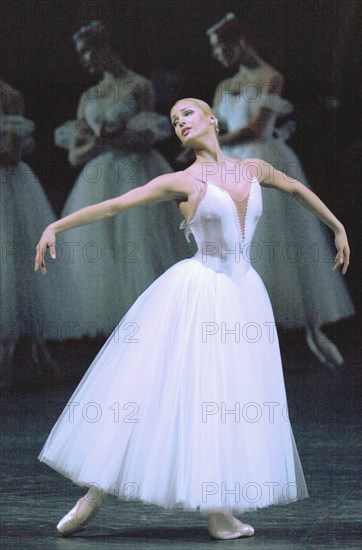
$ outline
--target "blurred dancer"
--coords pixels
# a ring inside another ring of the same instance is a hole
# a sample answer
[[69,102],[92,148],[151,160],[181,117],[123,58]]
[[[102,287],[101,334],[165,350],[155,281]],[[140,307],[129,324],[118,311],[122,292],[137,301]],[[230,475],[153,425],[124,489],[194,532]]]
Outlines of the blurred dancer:
[[[81,207],[114,197],[146,182],[156,176],[170,171],[171,167],[153,147],[155,141],[169,136],[171,128],[168,118],[153,112],[154,96],[152,87],[149,81],[127,68],[119,57],[103,24],[97,20],[78,30],[73,37],[76,51],[82,66],[93,75],[102,75],[101,81],[83,94],[79,104],[76,123],[67,123],[56,131],[56,139],[59,145],[69,147],[69,161],[76,166],[85,165],[64,207],[63,215],[67,215]],[[109,333],[137,296],[159,275],[176,260],[186,256],[187,249],[172,221],[178,214],[176,203],[164,205],[147,205],[120,218],[103,221],[100,225],[76,228],[66,237],[74,251],[73,270],[82,289],[80,299],[81,304],[74,328],[76,335]],[[160,239],[163,243],[162,250],[158,250]]]
[[58,371],[50,356],[45,343],[49,303],[53,302],[52,281],[39,280],[29,270],[29,262],[36,242],[39,229],[53,221],[55,216],[38,179],[28,164],[22,161],[22,156],[32,151],[34,146],[33,136],[34,123],[24,117],[24,100],[20,93],[4,81],[0,80],[0,165],[1,183],[0,187],[1,259],[0,267],[1,289],[1,356],[0,385],[7,388],[14,381],[15,353],[20,339],[27,339],[30,343],[30,356],[26,361],[32,365],[32,374],[35,380],[47,370],[54,374]]
[[[269,189],[263,189],[263,216],[254,236],[254,245],[251,250],[251,259],[264,280],[269,292],[277,324],[284,329],[304,327],[309,347],[322,363],[330,366],[343,364],[343,357],[337,348],[321,330],[321,325],[339,320],[355,312],[345,284],[340,274],[331,272],[330,265],[334,256],[332,244],[323,227],[317,219],[288,196]],[[293,109],[292,105],[281,97],[283,86],[283,76],[262,59],[244,36],[233,13],[229,13],[207,31],[214,57],[226,68],[238,67],[236,74],[217,85],[213,107],[225,131],[220,137],[220,143],[226,155],[242,159],[254,157],[266,161],[289,176],[296,178],[309,186],[298,157],[285,142],[293,129],[290,122],[279,128],[275,127],[278,118],[289,114]]]

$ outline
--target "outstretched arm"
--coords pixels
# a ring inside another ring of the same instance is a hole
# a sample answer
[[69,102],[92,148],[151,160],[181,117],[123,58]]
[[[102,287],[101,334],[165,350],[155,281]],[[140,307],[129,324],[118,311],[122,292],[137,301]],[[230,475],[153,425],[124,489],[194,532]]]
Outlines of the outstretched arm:
[[345,229],[343,225],[316,194],[300,182],[288,176],[284,173],[276,169],[268,163],[258,159],[250,159],[250,173],[259,179],[260,183],[265,186],[274,188],[285,192],[293,196],[305,207],[310,210],[334,232],[335,238],[335,244],[337,251],[333,268],[334,271],[343,265],[342,273],[345,274],[349,265],[350,251],[347,237]]
[[179,173],[172,173],[163,175],[151,180],[148,184],[135,188],[120,196],[89,206],[83,208],[49,225],[44,231],[36,248],[35,271],[40,270],[46,274],[45,257],[46,248],[49,248],[51,257],[56,258],[55,240],[56,234],[73,228],[79,226],[89,224],[110,217],[114,216],[122,212],[141,205],[171,200],[187,195],[183,185],[182,178],[180,178]]

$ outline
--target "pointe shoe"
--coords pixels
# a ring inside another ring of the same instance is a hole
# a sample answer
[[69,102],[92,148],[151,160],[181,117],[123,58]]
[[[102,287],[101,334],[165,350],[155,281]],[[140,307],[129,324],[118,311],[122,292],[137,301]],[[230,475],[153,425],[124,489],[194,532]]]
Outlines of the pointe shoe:
[[316,342],[319,348],[328,361],[338,366],[342,366],[344,364],[344,360],[336,345],[321,331],[319,329],[315,335]]
[[307,329],[306,332],[306,340],[308,345],[310,349],[316,356],[323,365],[328,366],[341,366],[344,364],[344,360],[336,345],[319,329],[315,328],[313,330]]
[[234,518],[236,523],[235,527],[229,530],[221,529],[216,528],[212,521],[210,519],[209,533],[212,538],[220,540],[228,540],[245,537],[250,537],[254,535],[255,531],[251,525],[242,523],[239,519]]
[[[87,528],[90,521],[98,512],[100,508],[100,504],[96,504],[93,502],[89,501],[82,497],[76,504],[59,522],[56,527],[59,533],[64,536],[70,536]],[[85,508],[84,510],[81,510],[82,503]]]

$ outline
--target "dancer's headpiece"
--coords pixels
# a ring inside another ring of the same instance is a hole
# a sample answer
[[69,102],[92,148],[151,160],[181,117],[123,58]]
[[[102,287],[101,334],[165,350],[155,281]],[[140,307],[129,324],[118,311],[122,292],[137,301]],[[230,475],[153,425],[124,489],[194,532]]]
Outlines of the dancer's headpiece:
[[216,34],[219,34],[221,30],[224,31],[228,29],[229,27],[233,27],[235,26],[236,18],[235,14],[232,12],[228,12],[223,18],[211,27],[206,31],[209,36]]
[[94,20],[88,24],[83,26],[79,29],[73,34],[73,39],[76,43],[77,40],[84,39],[91,40],[98,43],[109,43],[110,41],[108,33],[106,28],[102,22],[98,20]]

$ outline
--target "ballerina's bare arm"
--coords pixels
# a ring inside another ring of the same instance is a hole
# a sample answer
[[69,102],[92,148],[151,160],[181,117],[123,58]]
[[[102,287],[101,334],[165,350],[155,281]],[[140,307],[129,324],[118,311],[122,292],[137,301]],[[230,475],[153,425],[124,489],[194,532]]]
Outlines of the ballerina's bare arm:
[[79,166],[85,163],[101,152],[99,145],[99,139],[97,139],[95,135],[86,140],[78,137],[75,138],[73,142],[69,151],[68,158],[69,163],[73,166]]
[[300,182],[288,176],[284,173],[276,169],[268,163],[259,159],[248,159],[250,175],[255,176],[264,187],[271,187],[283,191],[293,196],[305,207],[310,210],[334,232],[335,238],[335,244],[337,251],[333,268],[334,271],[343,264],[342,273],[345,274],[349,265],[350,251],[347,237],[345,229],[343,225],[316,194]]
[[85,207],[47,226],[42,235],[36,248],[35,267],[35,271],[40,270],[46,274],[45,257],[46,248],[49,248],[51,257],[55,259],[56,255],[55,243],[56,241],[56,234],[78,226],[89,224],[106,218],[114,216],[122,212],[139,206],[163,201],[172,200],[183,197],[188,197],[191,191],[185,185],[185,178],[181,172],[177,172],[160,176],[152,180],[147,184],[133,189],[122,195],[90,206]]
[[[101,152],[99,140],[91,130],[87,135],[81,132],[80,135],[75,135],[68,154],[68,161],[73,166],[79,166],[89,161]],[[96,87],[95,87],[82,94],[79,103],[77,111],[77,120],[81,126],[81,124],[87,125],[85,117],[85,104],[92,99],[89,98],[94,98],[98,92]]]

